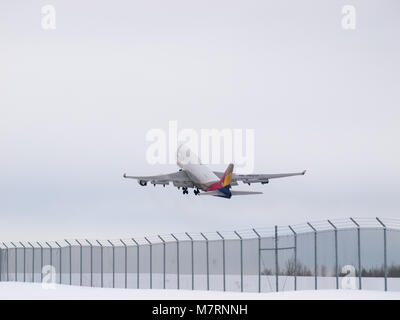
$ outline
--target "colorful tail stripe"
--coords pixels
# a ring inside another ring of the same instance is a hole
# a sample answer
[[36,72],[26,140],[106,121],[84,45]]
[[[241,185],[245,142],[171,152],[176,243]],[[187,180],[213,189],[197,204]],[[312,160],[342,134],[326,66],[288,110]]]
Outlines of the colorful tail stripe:
[[212,191],[220,189],[225,187],[230,186],[232,180],[233,168],[234,168],[233,164],[230,164],[222,177],[219,182],[214,183],[208,187],[207,191]]
[[232,179],[233,165],[234,164],[230,164],[224,174],[223,179],[223,185],[224,187],[231,184]]

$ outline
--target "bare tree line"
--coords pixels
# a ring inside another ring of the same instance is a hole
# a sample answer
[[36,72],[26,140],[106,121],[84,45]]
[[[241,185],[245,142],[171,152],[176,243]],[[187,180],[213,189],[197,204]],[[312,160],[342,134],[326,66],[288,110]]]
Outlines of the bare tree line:
[[[314,276],[314,269],[307,266],[300,261],[295,262],[294,258],[286,261],[285,266],[279,269],[278,273],[279,275],[294,276],[294,275],[301,276]],[[383,265],[378,267],[362,268],[361,277],[385,277],[385,271]],[[335,276],[336,274],[335,268],[333,265],[330,269],[325,265],[319,265],[317,272],[318,276]],[[387,268],[387,276],[395,278],[400,277],[400,265],[393,264]],[[275,275],[275,270],[268,268],[264,268],[261,273],[263,275]],[[350,273],[343,273],[339,270],[342,270],[342,266],[338,266],[339,273],[338,275],[342,277],[347,275]],[[355,276],[357,277],[360,275],[356,267]]]

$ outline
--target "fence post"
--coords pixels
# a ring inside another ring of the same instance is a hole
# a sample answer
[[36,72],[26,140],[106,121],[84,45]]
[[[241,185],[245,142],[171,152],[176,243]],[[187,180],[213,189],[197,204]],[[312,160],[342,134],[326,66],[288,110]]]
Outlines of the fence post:
[[279,272],[278,255],[278,226],[275,226],[275,267],[276,275],[275,273],[276,287],[276,292],[280,291],[279,290]]
[[152,289],[152,243],[147,239],[149,238],[145,237],[144,238],[147,242],[149,244],[150,254],[150,289]]
[[163,289],[166,289],[166,257],[166,246],[165,241],[159,234],[158,237],[162,242],[163,244]]
[[254,233],[255,233],[258,238],[258,291],[260,294],[261,290],[261,237],[258,232],[254,229],[252,229]]
[[180,277],[179,260],[179,241],[175,236],[175,235],[171,233],[171,236],[175,239],[177,246],[177,289],[180,289]]
[[120,241],[123,244],[124,248],[124,261],[125,267],[124,265],[125,279],[125,288],[127,288],[127,246],[123,240],[121,238]]
[[53,266],[52,259],[52,249],[51,245],[47,242],[45,242],[50,249],[50,265]]
[[113,243],[109,240],[107,240],[108,242],[112,247],[112,267],[113,265],[112,272],[112,278],[113,288],[115,288],[115,248]]
[[334,228],[335,244],[335,264],[336,282],[336,289],[339,289],[339,278],[338,261],[338,239],[337,235],[338,231],[336,226],[329,220],[327,220],[330,225]]
[[[52,249],[51,245],[47,242],[45,242],[50,249],[50,266],[54,267],[53,266],[52,255]],[[55,279],[54,282],[56,281]]]
[[140,264],[139,263],[139,245],[137,241],[133,238],[132,237],[132,241],[136,244],[137,250],[137,288],[138,290],[140,286],[139,283],[140,277],[139,268]]
[[221,237],[222,241],[223,249],[223,281],[223,291],[226,291],[226,270],[225,257],[225,239],[221,234],[221,233],[217,231],[217,234]]
[[85,241],[89,244],[90,248],[90,286],[93,287],[93,247],[91,243],[90,244],[89,240],[85,239]]
[[240,240],[240,270],[241,288],[241,292],[243,292],[243,240],[239,233],[236,231],[233,232],[238,236],[238,237]]
[[41,260],[41,267],[40,271],[41,279],[41,283],[43,280],[43,248],[41,244],[39,243],[41,242],[37,242],[37,243],[39,246],[40,248],[41,258],[40,262]]
[[82,245],[76,238],[75,242],[76,241],[80,247],[80,286],[82,286],[82,267],[83,269],[82,262]]
[[352,218],[349,219],[357,226],[358,245],[358,262],[359,280],[359,288],[361,291],[362,287],[362,274],[361,255],[361,243],[360,230],[361,232],[360,225]]
[[99,244],[101,253],[101,288],[103,288],[103,246],[99,240],[97,240],[95,241]]
[[190,240],[191,242],[191,264],[192,280],[192,290],[194,290],[194,250],[193,252],[194,248],[193,238],[188,234],[190,233],[186,232],[185,233]]
[[57,241],[55,241],[55,242],[59,249],[59,265],[60,265],[59,269],[60,275],[60,282],[59,282],[61,285],[62,281],[62,254],[61,247]]
[[3,250],[1,247],[1,244],[0,247],[0,283],[2,280],[2,266]]
[[314,264],[315,282],[315,290],[317,290],[317,275],[318,271],[317,258],[317,230],[310,224],[312,223],[307,222],[307,223],[314,232],[314,259],[315,257]]
[[70,278],[69,283],[71,286],[72,284],[72,247],[71,243],[67,240],[66,239],[64,240],[69,246],[69,280]]
[[23,262],[23,282],[26,282],[26,249],[25,245],[21,242],[19,242],[23,248],[23,259],[24,257]]
[[9,242],[14,246],[15,254],[15,281],[17,281],[17,260],[18,262],[17,257],[17,247],[13,242]]
[[34,282],[34,251],[35,253],[34,246],[29,242],[27,243],[31,246],[32,250],[32,281],[30,282]]
[[289,225],[289,229],[290,229],[294,236],[294,289],[296,292],[297,288],[297,234],[293,228]]
[[6,259],[6,264],[7,270],[6,277],[8,283],[9,280],[9,257],[8,259],[9,253],[9,249],[7,245],[3,242],[2,243],[5,247],[7,251],[5,252],[7,252]]
[[385,291],[387,291],[387,254],[387,229],[385,224],[377,217],[376,216],[377,221],[382,225],[384,233],[384,275]]
[[202,237],[206,240],[206,260],[207,266],[206,264],[207,270],[207,290],[209,290],[209,249],[208,238],[202,233],[200,233]]

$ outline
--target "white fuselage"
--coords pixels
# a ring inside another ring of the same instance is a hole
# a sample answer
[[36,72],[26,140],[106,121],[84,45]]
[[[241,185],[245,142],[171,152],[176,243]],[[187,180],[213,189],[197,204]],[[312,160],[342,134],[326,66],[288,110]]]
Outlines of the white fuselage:
[[191,180],[196,187],[205,190],[213,183],[218,182],[219,180],[218,176],[206,166],[201,163],[199,157],[194,153],[190,149],[184,145],[181,145],[177,151],[177,165],[183,170],[184,170]]
[[210,185],[213,183],[218,182],[219,180],[218,176],[206,166],[201,164],[186,164],[178,163],[178,166],[182,168],[197,187],[202,189],[204,190]]

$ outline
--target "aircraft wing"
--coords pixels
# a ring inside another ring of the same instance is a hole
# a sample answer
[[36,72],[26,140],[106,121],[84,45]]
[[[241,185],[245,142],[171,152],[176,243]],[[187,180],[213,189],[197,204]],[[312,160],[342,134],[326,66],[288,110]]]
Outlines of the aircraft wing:
[[162,185],[169,185],[169,183],[173,183],[174,186],[178,187],[182,187],[193,188],[194,184],[193,183],[188,176],[185,171],[180,171],[172,173],[160,175],[150,176],[131,176],[124,174],[123,177],[126,178],[139,180],[138,181],[140,185],[145,186],[149,183],[155,185],[157,184]]
[[[306,171],[305,169],[304,171],[296,173],[291,173],[269,174],[249,174],[245,175],[237,174],[233,174],[232,179],[232,185],[237,185],[238,181],[249,184],[254,183],[260,183],[264,184],[269,182],[269,179],[281,178],[286,177],[301,175],[305,175]],[[223,173],[224,172],[214,172],[218,177],[222,177]]]

